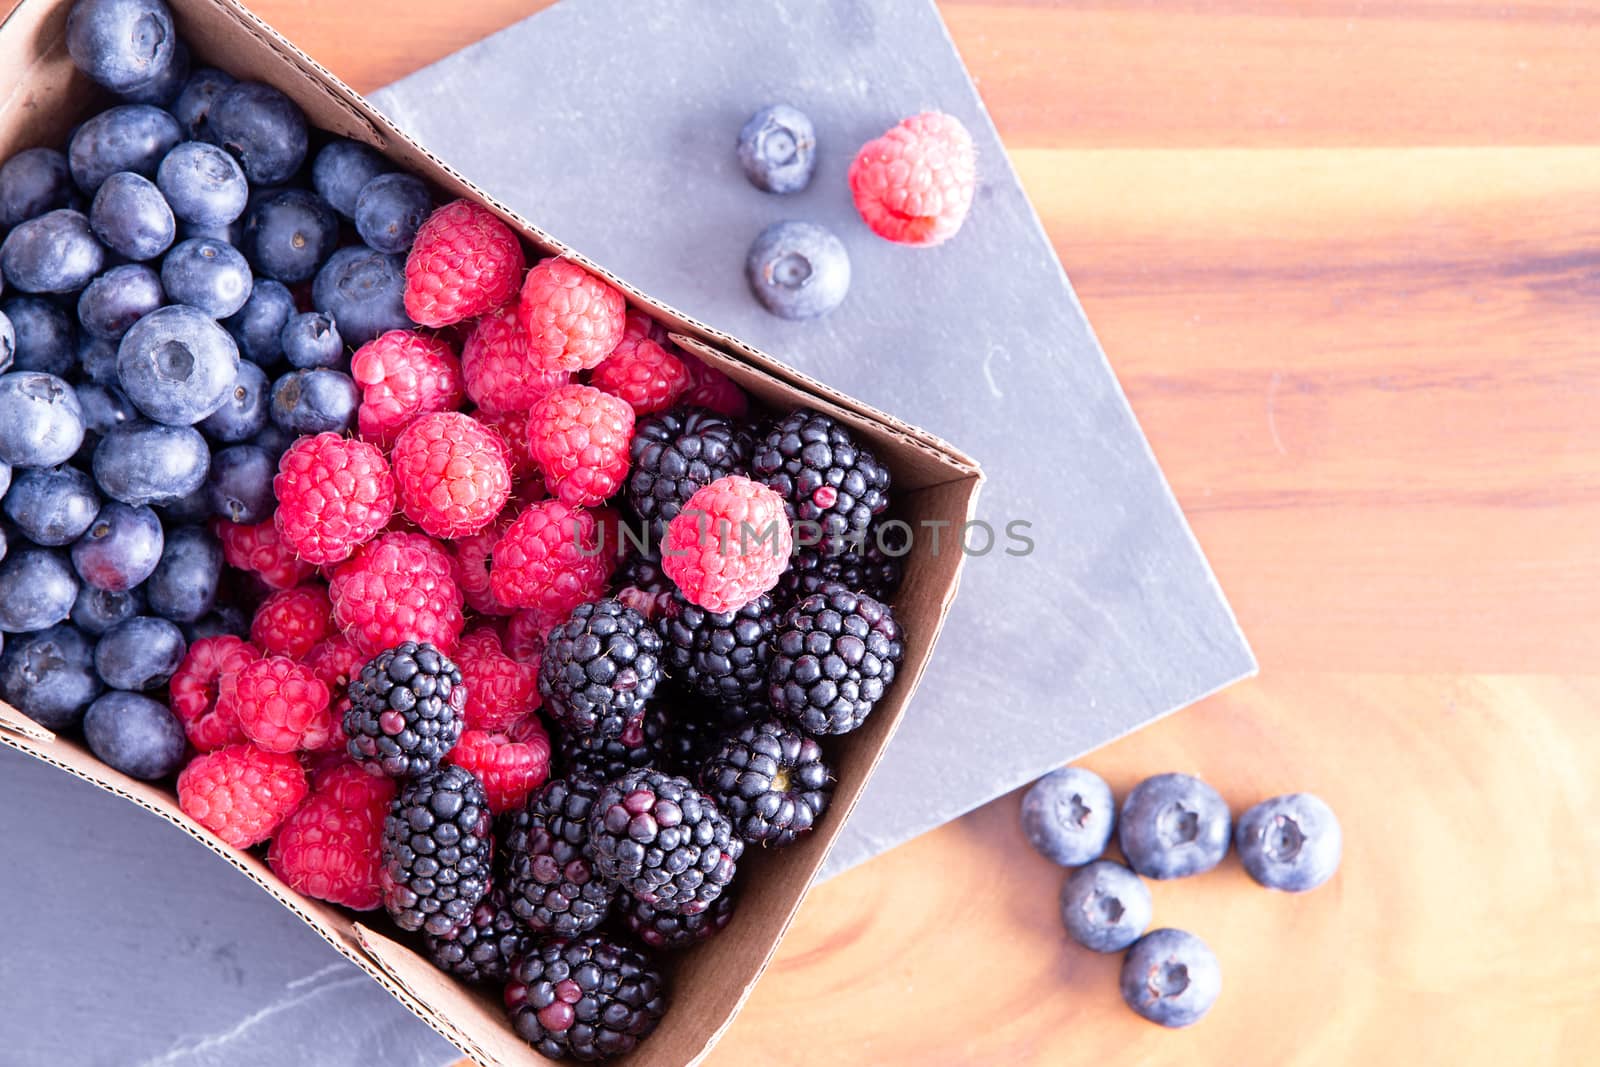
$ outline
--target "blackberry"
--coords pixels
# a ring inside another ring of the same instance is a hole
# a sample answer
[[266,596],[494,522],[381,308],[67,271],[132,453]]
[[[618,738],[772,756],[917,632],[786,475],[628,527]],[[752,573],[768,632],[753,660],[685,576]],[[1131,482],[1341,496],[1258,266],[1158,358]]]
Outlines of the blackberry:
[[655,950],[676,950],[688,948],[707,940],[724,929],[730,921],[736,905],[737,893],[723,893],[705,912],[686,916],[660,911],[650,905],[634,900],[625,911],[623,918],[631,932],[646,946]]
[[730,419],[707,409],[683,406],[639,420],[630,448],[630,474],[625,489],[628,503],[637,516],[648,524],[653,544],[663,543],[667,523],[678,514],[694,492],[721,477],[743,472],[749,461],[751,442]]
[[445,937],[472,921],[475,908],[490,886],[492,845],[491,818],[484,788],[476,777],[461,767],[449,766],[402,784],[384,824],[381,881],[386,909],[400,928]]
[[350,706],[343,717],[349,755],[355,760],[396,779],[415,776],[435,770],[445,755],[453,748],[462,733],[467,692],[459,668],[431,643],[405,642],[374,657],[349,684]]
[[904,654],[902,632],[889,607],[876,599],[833,583],[793,604],[780,623],[769,673],[768,695],[774,709],[813,736],[848,733],[861,725],[892,682]]
[[612,595],[621,602],[637,611],[649,621],[657,621],[670,602],[675,585],[663,572],[659,561],[635,551],[628,556],[613,575],[611,583]]
[[572,940],[554,939],[513,964],[504,997],[509,1019],[516,1032],[542,1055],[554,1059],[602,1060],[630,1052],[655,1029],[666,1010],[666,981],[642,953],[595,936]]
[[734,835],[731,822],[689,780],[649,768],[632,770],[606,787],[595,801],[588,820],[596,870],[619,884],[637,899],[665,911],[687,915],[704,911],[732,880],[745,843]]
[[649,707],[640,719],[629,722],[622,734],[615,738],[591,737],[567,734],[560,739],[558,757],[562,768],[588,774],[604,782],[613,780],[629,770],[645,766],[660,766],[667,751],[668,715],[662,707]]
[[891,475],[872,452],[858,444],[848,430],[831,417],[803,408],[778,421],[755,447],[751,459],[751,475],[785,497],[798,524],[817,524],[817,548],[825,555],[839,555],[865,538],[875,517],[887,508]]
[[591,737],[616,737],[641,716],[660,679],[660,637],[637,611],[612,598],[578,605],[565,622],[551,630],[542,658],[539,676],[539,690],[552,719],[570,733]]
[[505,982],[513,960],[531,951],[534,942],[530,933],[522,927],[508,907],[503,892],[496,891],[478,903],[469,922],[453,933],[442,937],[429,934],[424,938],[428,956],[437,968],[465,980],[475,982]]
[[773,719],[750,724],[725,738],[719,750],[705,763],[699,779],[702,787],[732,822],[737,833],[748,842],[783,847],[811,830],[827,808],[832,796],[834,780],[817,741]]
[[600,877],[593,864],[593,853],[589,843],[588,820],[593,804],[605,785],[600,779],[579,772],[551,780],[529,797],[524,807],[510,815],[502,837],[509,904],[513,914],[533,932],[572,938],[591,931],[606,919],[618,890]]
[[765,593],[733,612],[715,613],[674,595],[663,618],[656,623],[663,640],[663,660],[668,673],[694,691],[719,703],[739,703],[761,698],[765,690],[767,669],[772,657],[772,644],[777,622],[773,599]]
[[903,560],[909,545],[909,533],[896,524],[878,529],[866,539],[864,550],[855,549],[830,557],[812,545],[798,549],[780,579],[775,593],[781,601],[789,603],[819,591],[825,583],[833,581],[887,603],[899,589],[903,576]]

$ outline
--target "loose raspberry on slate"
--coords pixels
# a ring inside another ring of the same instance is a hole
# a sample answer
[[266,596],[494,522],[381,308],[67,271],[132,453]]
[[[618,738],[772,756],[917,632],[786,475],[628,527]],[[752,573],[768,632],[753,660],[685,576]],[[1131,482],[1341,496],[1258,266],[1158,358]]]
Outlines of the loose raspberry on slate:
[[530,716],[519,725],[516,740],[507,734],[474,729],[464,731],[456,745],[445,758],[445,762],[459,766],[473,773],[483,785],[488,797],[490,811],[496,816],[521,807],[531,792],[543,784],[549,777],[551,749],[550,740],[536,716]]
[[232,679],[239,671],[260,657],[260,651],[233,634],[198,639],[190,645],[182,663],[169,682],[170,708],[183,725],[190,742],[198,751],[205,752],[244,742],[246,737],[231,709],[219,708],[219,692],[222,679]]
[[529,352],[538,365],[549,370],[572,372],[593,368],[609,355],[623,336],[626,307],[622,292],[565,258],[546,258],[531,268],[522,286],[519,313],[528,335]]
[[535,362],[529,351],[528,334],[523,324],[519,304],[512,303],[477,320],[462,349],[462,371],[468,396],[483,410],[497,413],[524,412],[536,401],[554,389],[571,381],[571,375],[567,371],[545,369]]
[[715,613],[735,611],[775,586],[793,550],[793,540],[782,497],[774,491],[747,478],[738,475],[721,478],[698,490],[669,525],[662,552],[662,567],[687,600]]
[[491,583],[495,597],[511,608],[539,608],[558,622],[578,604],[603,595],[608,579],[608,559],[598,545],[596,520],[590,512],[552,499],[529,506],[516,518],[492,551]]
[[543,398],[529,411],[528,428],[529,443],[550,493],[571,506],[597,505],[616,493],[626,478],[635,417],[633,409],[621,399],[590,386],[568,384]]
[[956,234],[969,212],[976,185],[976,155],[970,135],[957,118],[930,110],[907,119],[862,147],[849,168],[848,179],[856,209],[872,231],[887,240],[922,247],[938,245]]
[[251,623],[251,641],[266,653],[300,659],[306,656],[316,644],[333,633],[332,606],[325,587],[318,583],[308,583],[297,587],[273,593],[260,604]]
[[357,423],[361,437],[388,449],[404,426],[421,414],[458,409],[465,396],[460,364],[447,340],[415,331],[393,330],[383,334],[357,349],[351,360],[351,376],[363,388]]
[[493,547],[500,539],[515,517],[509,508],[504,511],[488,526],[476,533],[456,538],[446,544],[453,560],[455,580],[463,595],[467,607],[483,615],[503,616],[512,614],[513,610],[500,602],[492,591],[490,567]]
[[527,411],[494,413],[481,409],[473,414],[483,425],[494,430],[506,445],[507,460],[513,481],[521,491],[531,492],[536,500],[547,495],[537,462],[532,453],[527,431]]
[[627,402],[637,415],[645,415],[673,406],[689,387],[691,376],[684,362],[657,343],[647,339],[632,339],[625,337],[605,360],[590,373],[590,384]]
[[406,641],[430,642],[447,654],[453,653],[464,625],[461,593],[455,582],[450,555],[432,539],[417,533],[395,532],[380,535],[335,570],[329,585],[335,620],[362,654],[370,656]]
[[537,666],[524,663],[506,654],[498,633],[491,627],[479,627],[463,636],[455,659],[462,673],[467,695],[465,719],[469,729],[483,731],[504,731],[538,707],[541,699],[537,687]]
[[512,229],[484,206],[463,198],[440,207],[418,229],[406,262],[404,302],[408,316],[423,326],[440,327],[483,314],[508,303],[516,295],[526,262],[521,243]]
[[329,707],[330,697],[328,687],[307,667],[287,657],[274,655],[253,661],[220,685],[220,701],[225,710],[233,714],[247,738],[268,752],[289,752],[320,749],[326,745],[333,729]]
[[269,752],[253,744],[235,744],[194,758],[178,776],[177,788],[180,810],[233,847],[245,849],[267,839],[301,802],[307,793],[306,774],[294,754]]
[[241,525],[217,518],[213,523],[214,532],[221,542],[226,562],[235,568],[254,574],[273,589],[287,589],[299,584],[315,573],[313,565],[297,557],[293,549],[284,542],[273,519],[252,525]]
[[447,539],[476,533],[494,521],[511,494],[511,479],[506,457],[506,445],[499,435],[467,415],[457,412],[438,412],[417,417],[396,438],[390,459],[399,499],[406,516],[431,535]]
[[280,503],[273,520],[285,544],[307,562],[320,565],[346,560],[355,548],[372,538],[389,523],[395,505],[395,485],[383,453],[370,443],[325,433],[298,439],[282,456],[272,488]]
[[331,794],[315,793],[307,797],[276,831],[268,856],[270,867],[287,886],[305,895],[345,906],[358,911],[371,911],[381,906],[382,834],[386,809],[347,809]]
[[683,361],[690,374],[691,382],[679,400],[685,404],[704,408],[735,419],[746,417],[749,410],[749,400],[744,391],[725,374],[700,360],[691,356],[684,356]]
[[343,732],[342,719],[350,704],[348,690],[349,681],[357,675],[366,659],[350,640],[341,633],[334,633],[314,646],[305,656],[302,662],[328,687],[330,694],[330,713],[334,727],[333,734],[329,739],[328,746],[342,752],[346,739]]

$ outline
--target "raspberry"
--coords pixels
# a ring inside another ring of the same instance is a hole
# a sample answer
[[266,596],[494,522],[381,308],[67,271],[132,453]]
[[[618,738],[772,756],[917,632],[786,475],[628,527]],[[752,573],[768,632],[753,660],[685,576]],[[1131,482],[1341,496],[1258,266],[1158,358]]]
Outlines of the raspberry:
[[276,592],[266,598],[257,609],[251,624],[251,640],[266,653],[300,659],[306,656],[315,645],[333,632],[331,602],[324,586],[314,583]]
[[184,660],[169,682],[170,708],[184,727],[190,743],[199,751],[206,752],[244,742],[246,738],[231,710],[219,708],[219,688],[222,678],[230,679],[261,655],[256,648],[232,634],[198,639],[190,645]]
[[428,533],[443,539],[475,533],[493,521],[510,495],[511,481],[505,455],[506,446],[499,436],[467,415],[456,412],[438,412],[417,417],[396,438],[390,459],[400,502],[406,516]]
[[285,543],[272,519],[253,525],[241,525],[217,518],[213,523],[214,532],[221,542],[226,562],[235,568],[254,574],[273,589],[287,589],[299,584],[311,576],[315,569],[311,564],[298,558],[293,550]]
[[312,772],[311,790],[315,793],[331,797],[347,810],[370,810],[381,823],[396,795],[398,786],[396,780],[387,776],[371,774],[346,754],[340,753],[336,758]]
[[348,690],[350,680],[358,675],[365,659],[351,641],[341,633],[335,633],[316,645],[305,655],[303,662],[330,690],[330,710],[335,733],[329,740],[329,745],[339,751],[343,750],[346,739],[343,732],[342,719],[350,704]]
[[284,543],[302,559],[314,564],[336,563],[347,558],[356,547],[369,540],[391,520],[395,501],[395,486],[387,462],[375,445],[329,433],[299,438],[282,456],[272,488],[280,504],[273,520]]
[[666,543],[662,550],[662,568],[687,600],[716,613],[735,611],[775,586],[792,552],[793,542],[782,498],[775,491],[739,475],[723,477],[698,490],[668,526]]
[[529,506],[516,518],[493,550],[491,580],[494,595],[509,608],[540,608],[553,625],[564,618],[577,605],[603,595],[608,579],[608,560],[597,544],[597,524],[591,512],[552,499]]
[[494,595],[491,583],[490,564],[493,549],[511,523],[513,516],[504,512],[488,526],[476,533],[454,539],[446,546],[451,554],[454,566],[453,573],[467,606],[481,615],[509,615],[512,610],[501,603]]
[[247,738],[265,751],[282,753],[322,748],[332,732],[328,687],[308,668],[284,656],[269,656],[254,661],[220,684],[219,706],[234,715]]
[[683,362],[690,374],[690,383],[680,399],[685,404],[704,408],[735,419],[746,417],[749,409],[749,399],[742,389],[728,376],[706,363],[691,357],[684,357]]
[[361,437],[388,449],[400,431],[417,415],[459,408],[465,396],[460,365],[449,344],[441,338],[413,331],[391,330],[360,347],[351,358],[351,376],[364,388],[357,418]]
[[529,666],[537,673],[550,630],[561,619],[553,619],[544,608],[532,608],[519,611],[507,622],[504,650],[514,659]]
[[371,911],[381,906],[382,836],[387,807],[346,808],[335,795],[314,792],[286,819],[275,835],[268,856],[270,867],[286,885],[304,895],[342,905],[358,911]]
[[630,339],[625,337],[616,348],[590,375],[590,384],[603,391],[618,396],[629,404],[637,415],[646,415],[672,406],[692,383],[690,373],[682,360],[666,351],[660,344],[645,338]]
[[525,487],[532,482],[538,498],[546,495],[537,462],[532,453],[527,432],[527,411],[493,413],[481,409],[474,413],[479,422],[498,433],[507,448],[507,459],[513,482]]
[[669,332],[665,326],[642,311],[630,308],[625,313],[623,332],[624,339],[647,339],[663,345],[667,343]]
[[465,720],[469,729],[481,731],[504,731],[539,706],[540,700],[537,687],[537,668],[514,659],[503,650],[499,635],[491,628],[481,627],[463,636],[455,659],[462,672],[467,697]]
[[617,492],[626,478],[635,417],[633,409],[621,399],[589,386],[568,384],[543,398],[529,411],[528,432],[530,446],[550,492],[565,503],[575,506],[599,504]]
[[453,653],[464,625],[461,594],[453,579],[451,557],[440,545],[423,535],[404,531],[382,534],[336,569],[329,585],[335,620],[359,651],[367,657],[406,641],[430,642],[447,654]]
[[938,245],[957,233],[970,209],[976,185],[976,159],[971,137],[959,120],[940,112],[925,112],[906,119],[880,137],[864,145],[850,165],[848,179],[856,209],[873,233],[890,241],[924,247]]
[[180,810],[233,847],[247,848],[266,840],[307,794],[306,775],[294,754],[269,752],[251,744],[235,744],[194,758],[178,776],[177,787]]
[[409,317],[425,326],[440,327],[479,315],[508,303],[515,295],[526,263],[521,243],[510,227],[483,206],[463,198],[440,207],[418,229],[406,262],[404,304]]
[[595,367],[610,354],[622,338],[627,307],[620,291],[565,258],[548,258],[531,268],[522,286],[519,314],[528,335],[529,352],[536,364],[548,370],[572,372]]
[[531,792],[545,782],[549,776],[551,747],[549,739],[536,717],[529,716],[526,725],[521,724],[516,741],[506,734],[479,730],[466,730],[444,761],[459,766],[473,773],[482,783],[486,792],[490,811],[497,815],[521,807]]
[[513,303],[480,318],[467,338],[462,353],[462,369],[467,395],[482,409],[496,413],[525,412],[536,401],[554,389],[570,382],[570,374],[562,370],[548,370],[536,365],[528,351],[528,336],[517,304]]

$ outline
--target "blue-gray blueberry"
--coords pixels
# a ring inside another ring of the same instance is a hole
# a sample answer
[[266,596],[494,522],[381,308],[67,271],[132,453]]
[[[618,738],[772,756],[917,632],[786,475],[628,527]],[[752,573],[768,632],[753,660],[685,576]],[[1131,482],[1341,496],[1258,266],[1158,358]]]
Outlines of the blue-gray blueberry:
[[52,211],[22,223],[10,231],[0,245],[0,269],[9,284],[22,292],[37,293],[70,293],[84,287],[105,265],[105,248],[93,234],[86,216],[75,210],[63,208]]
[[157,780],[175,773],[182,767],[186,751],[186,736],[183,727],[165,704],[136,693],[115,691],[104,694],[89,706],[83,721],[85,739],[92,752],[108,766],[132,777],[144,780]]
[[398,172],[392,172],[375,177],[362,188],[357,200],[354,219],[358,233],[367,245],[382,253],[405,254],[410,248],[416,233],[431,212],[431,199],[426,185],[414,175]]
[[314,434],[324,432],[345,433],[355,424],[360,400],[359,390],[351,377],[343,372],[324,368],[299,370],[283,375],[274,383],[271,399],[271,418],[279,427],[296,435]]
[[318,273],[313,284],[313,307],[333,317],[347,345],[356,348],[390,329],[408,329],[415,326],[404,307],[404,257],[382,253],[364,246],[352,246],[335,251]]
[[285,325],[296,312],[295,300],[285,285],[272,279],[257,279],[247,301],[238,313],[223,321],[223,326],[235,340],[242,356],[264,368],[270,368],[279,363],[283,358],[282,335]]
[[1214,1004],[1221,989],[1220,967],[1214,954],[1202,940],[1186,931],[1162,927],[1145,935],[1129,949],[1120,972],[1120,991],[1125,1002],[1134,1012],[1147,1020],[1169,1028],[1187,1027],[1200,1020]]
[[55,209],[69,206],[73,198],[74,188],[66,154],[53,148],[36,147],[21,150],[0,165],[0,230],[5,230]]
[[212,610],[217,600],[223,562],[221,546],[214,536],[202,526],[185,526],[167,531],[162,559],[143,587],[151,612],[177,623],[193,622]]
[[174,426],[187,426],[199,422],[223,405],[236,379],[239,360],[237,344],[209,314],[188,306],[170,305],[141,318],[123,337],[118,351],[118,371],[123,391],[148,418]]
[[21,471],[16,475],[0,507],[22,535],[37,546],[60,547],[71,543],[88,529],[100,507],[100,498],[93,481],[87,474],[71,466],[63,465],[50,468],[34,468]]
[[758,236],[747,254],[746,275],[752,292],[764,307],[773,314],[786,319],[811,319],[827,314],[842,302],[848,291],[851,278],[850,260],[842,242],[824,227],[810,222],[783,221],[771,225]]
[[62,731],[74,728],[81,722],[85,710],[104,688],[93,666],[93,648],[91,642],[72,624],[62,623],[39,632],[20,635],[8,642],[0,659],[0,698],[49,730]]
[[276,459],[263,449],[254,445],[242,444],[219,450],[213,456],[208,481],[209,504],[213,514],[237,524],[252,525],[271,518],[275,504],[272,483],[276,468]]
[[806,114],[788,104],[776,104],[756,112],[741,129],[738,141],[737,155],[746,176],[755,187],[771,193],[786,194],[799,191],[809,184],[816,165],[816,136],[812,122]]
[[341,215],[353,219],[361,190],[373,179],[393,169],[384,157],[366,145],[343,138],[336,138],[323,147],[317,154],[312,166],[312,183],[317,192]]
[[1149,926],[1153,911],[1152,897],[1146,884],[1128,867],[1111,861],[1099,860],[1073,870],[1064,883],[1059,900],[1062,921],[1070,936],[1081,946],[1100,953],[1121,952],[1139,938]]
[[292,285],[311,280],[337,246],[339,230],[337,214],[322,198],[309,190],[290,187],[264,198],[250,206],[245,227],[244,249],[258,274]]
[[169,9],[161,0],[77,0],[68,14],[66,30],[67,47],[74,64],[88,76],[114,92],[122,93],[134,90],[156,78],[170,65],[178,39]]
[[1098,859],[1104,852],[1116,822],[1116,806],[1111,789],[1099,776],[1084,768],[1067,767],[1053,771],[1039,779],[1024,795],[1022,803],[1022,824],[1025,835],[1034,848],[1047,858],[1063,866],[1079,866]]
[[23,633],[44,630],[66,620],[69,616],[78,591],[78,582],[64,554],[52,549],[30,547],[12,551],[0,563],[0,632]]
[[193,70],[178,96],[169,109],[180,124],[186,137],[192,140],[205,140],[209,132],[209,112],[216,98],[237,81],[232,76],[215,68],[203,67]]
[[1215,867],[1227,853],[1232,825],[1227,804],[1214,789],[1196,777],[1171,773],[1148,778],[1135,787],[1124,800],[1118,830],[1120,846],[1130,866],[1141,875],[1161,880],[1199,874]]
[[285,357],[291,366],[301,369],[341,367],[344,362],[344,344],[336,324],[331,316],[316,310],[295,315],[284,326],[281,341]]
[[192,426],[171,426],[140,419],[116,428],[105,435],[95,449],[92,459],[92,470],[96,483],[107,496],[134,506],[166,504],[202,490],[209,470],[210,450],[204,437]]
[[169,251],[162,262],[161,281],[169,300],[202,311],[214,319],[228,318],[238,312],[248,299],[252,288],[253,275],[246,257],[230,244],[210,238],[193,238],[181,242]]
[[237,82],[223,90],[212,103],[207,118],[207,137],[235,157],[252,185],[273,185],[287,181],[299,170],[307,154],[308,132],[303,113],[285,94],[270,86],[256,82]]
[[76,364],[76,333],[71,316],[49,296],[15,295],[6,300],[2,305],[16,336],[12,369],[20,371],[39,371],[65,378],[71,374]]
[[145,615],[136,616],[114,626],[99,638],[94,651],[95,670],[109,688],[133,691],[146,691],[165,685],[181,664],[188,647],[179,627],[168,619]]
[[239,363],[235,380],[222,406],[198,424],[200,430],[212,441],[228,444],[244,442],[259,434],[269,421],[270,385],[265,373],[257,364],[242,358]]
[[88,587],[116,593],[126,592],[138,586],[152,574],[162,555],[164,546],[164,532],[159,518],[150,507],[132,507],[116,500],[103,505],[94,519],[72,547],[71,557],[75,571]]
[[88,334],[110,341],[119,341],[134,324],[164,304],[164,293],[160,277],[151,267],[137,262],[112,268],[94,279],[80,294],[77,308],[79,321]]
[[0,376],[0,462],[16,467],[47,467],[66,462],[77,452],[85,433],[82,411],[74,389],[60,378],[43,372],[14,371]]
[[85,584],[80,587],[70,614],[71,623],[87,635],[97,636],[129,618],[145,613],[146,605],[142,590],[136,588],[121,592],[107,591]]
[[183,137],[175,119],[166,111],[149,105],[129,104],[111,108],[90,118],[79,127],[70,140],[67,155],[73,179],[85,195],[93,196],[105,180],[115,173],[129,171],[153,179],[162,159]]
[[240,218],[245,210],[249,194],[249,185],[237,161],[218,146],[198,141],[186,141],[175,146],[163,159],[157,171],[156,184],[169,205],[173,216],[187,223],[211,227],[224,227]]
[[1239,818],[1236,829],[1236,845],[1242,865],[1253,879],[1265,887],[1290,892],[1304,892],[1324,884],[1337,870],[1342,856],[1342,831],[1336,815],[1326,803],[1311,793],[1299,793],[1273,797],[1248,808]]

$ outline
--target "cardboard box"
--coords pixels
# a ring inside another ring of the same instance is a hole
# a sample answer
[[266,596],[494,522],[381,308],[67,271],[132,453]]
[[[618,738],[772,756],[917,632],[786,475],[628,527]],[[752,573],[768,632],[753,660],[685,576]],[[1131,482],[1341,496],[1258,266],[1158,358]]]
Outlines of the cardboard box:
[[[841,419],[874,449],[895,475],[895,514],[915,526],[926,520],[958,525],[971,519],[982,476],[975,462],[939,439],[832,390],[766,355],[652,300],[495,203],[399,131],[340,81],[233,0],[167,0],[197,60],[277,86],[301,105],[313,125],[366,142],[451,195],[477,197],[501,213],[538,254],[570,255],[620,287],[632,302],[668,324],[680,345],[726,372],[761,402],[778,409],[809,405]],[[957,587],[963,556],[947,548],[938,554],[920,542],[907,559],[906,579],[894,606],[906,632],[907,655],[895,686],[862,729],[830,744],[840,782],[833,806],[817,831],[784,851],[749,850],[742,864],[740,914],[724,934],[675,961],[669,1013],[656,1033],[625,1064],[698,1063],[733,1019],[768,962],[909,704]],[[399,940],[381,917],[365,922],[284,888],[258,856],[228,848],[182,814],[170,789],[129,779],[102,764],[78,741],[54,735],[0,703],[0,741],[139,805],[191,834],[271,895],[463,1052],[483,1065],[545,1063],[507,1027],[496,990],[477,990],[440,973]],[[73,123],[106,102],[103,93],[73,68],[63,41],[70,0],[22,0],[0,24],[0,160],[33,144],[61,145]]]

